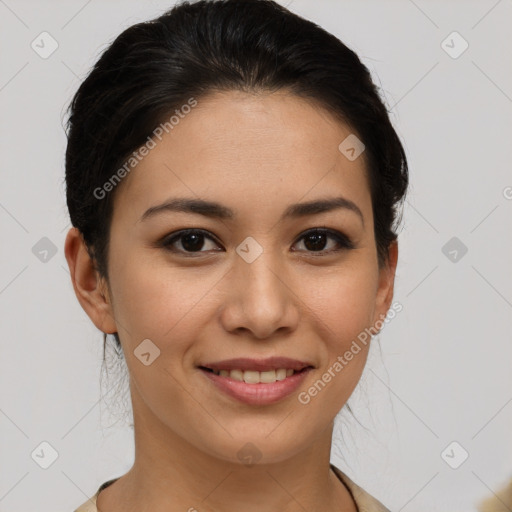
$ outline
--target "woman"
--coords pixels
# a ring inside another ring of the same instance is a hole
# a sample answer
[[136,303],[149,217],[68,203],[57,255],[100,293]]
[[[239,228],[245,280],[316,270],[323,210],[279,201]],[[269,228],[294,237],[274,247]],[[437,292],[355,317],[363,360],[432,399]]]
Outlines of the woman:
[[125,475],[105,482],[77,511],[283,511],[387,511],[383,505],[330,463],[333,423],[361,378],[372,336],[378,332],[391,305],[398,251],[394,222],[408,185],[406,156],[367,69],[349,48],[321,28],[269,0],[219,0],[180,4],[155,20],[129,27],[109,46],[80,87],[70,106],[66,160],[67,201],[72,224],[64,246],[77,299],[103,335],[112,334],[126,361],[129,374],[135,441],[135,463]]

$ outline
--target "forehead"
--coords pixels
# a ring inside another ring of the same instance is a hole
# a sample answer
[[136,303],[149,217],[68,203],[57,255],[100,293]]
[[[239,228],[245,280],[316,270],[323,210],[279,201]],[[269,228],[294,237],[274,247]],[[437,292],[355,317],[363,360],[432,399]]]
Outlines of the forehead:
[[262,93],[247,93],[230,91],[214,93],[197,99],[197,105],[175,116],[172,128],[168,124],[160,139],[153,137],[155,145],[123,180],[117,192],[114,216],[130,215],[134,222],[148,208],[172,196],[199,197],[225,203],[236,211],[266,208],[321,196],[341,194],[358,203],[361,209],[371,208],[364,152],[353,161],[339,147],[347,137],[354,137],[352,130],[315,102],[298,97],[288,92]]

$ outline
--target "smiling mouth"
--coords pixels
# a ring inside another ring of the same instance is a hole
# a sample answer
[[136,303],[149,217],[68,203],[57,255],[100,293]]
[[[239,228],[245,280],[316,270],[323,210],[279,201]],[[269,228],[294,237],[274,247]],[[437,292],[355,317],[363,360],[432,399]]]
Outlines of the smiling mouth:
[[226,377],[234,380],[251,384],[257,384],[261,383],[270,384],[275,382],[284,380],[293,375],[303,373],[313,368],[312,366],[305,367],[300,370],[296,370],[288,368],[281,368],[273,370],[263,371],[234,369],[230,370],[217,370],[202,366],[199,366],[200,369],[214,374],[221,377]]

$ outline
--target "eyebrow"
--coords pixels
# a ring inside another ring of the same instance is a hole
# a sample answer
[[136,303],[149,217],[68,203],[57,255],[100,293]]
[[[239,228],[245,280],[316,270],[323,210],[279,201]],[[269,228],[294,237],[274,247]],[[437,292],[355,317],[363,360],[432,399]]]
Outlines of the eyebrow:
[[[163,203],[149,208],[144,213],[138,221],[143,221],[163,212],[177,212],[192,213],[202,215],[206,217],[225,220],[231,220],[235,218],[235,214],[233,210],[225,206],[215,202],[198,199],[186,198],[170,198]],[[359,207],[352,201],[343,197],[335,197],[315,200],[308,202],[293,204],[287,207],[280,219],[280,221],[287,219],[295,219],[340,209],[344,209],[356,213],[360,218],[364,227],[364,217]]]

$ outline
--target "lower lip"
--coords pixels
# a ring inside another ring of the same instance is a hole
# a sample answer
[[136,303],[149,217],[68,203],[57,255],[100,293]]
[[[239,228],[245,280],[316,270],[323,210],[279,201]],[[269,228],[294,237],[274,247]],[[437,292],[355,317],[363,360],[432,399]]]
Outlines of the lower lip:
[[312,368],[306,369],[282,380],[271,383],[266,383],[250,384],[227,377],[222,377],[214,373],[200,368],[201,372],[219,389],[225,393],[241,402],[252,405],[267,405],[275,403],[283,399],[294,392],[302,383]]

